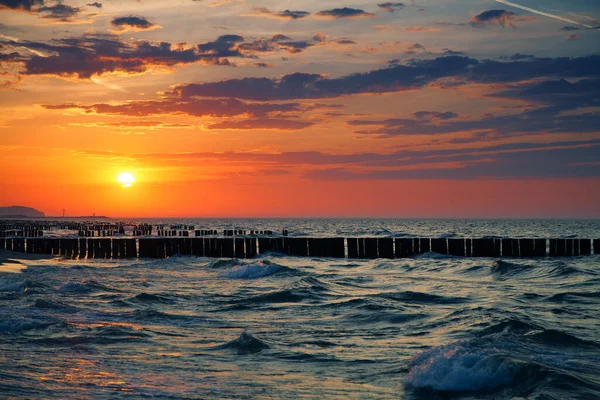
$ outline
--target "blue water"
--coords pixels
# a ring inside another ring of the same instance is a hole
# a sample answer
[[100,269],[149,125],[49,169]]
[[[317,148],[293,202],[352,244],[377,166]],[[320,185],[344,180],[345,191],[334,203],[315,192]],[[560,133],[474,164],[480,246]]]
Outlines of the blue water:
[[[5,252],[0,254],[5,264],[0,271],[0,397],[5,398],[240,398],[385,398],[430,399],[600,399],[600,255],[559,259],[520,259],[456,258],[431,254],[397,260],[351,260],[300,258],[271,254],[252,260],[175,257],[163,260],[80,260],[50,259]],[[314,235],[447,236],[600,237],[600,221],[551,221],[325,220],[195,221],[195,225],[210,228],[236,227],[278,230],[286,226],[292,234]]]

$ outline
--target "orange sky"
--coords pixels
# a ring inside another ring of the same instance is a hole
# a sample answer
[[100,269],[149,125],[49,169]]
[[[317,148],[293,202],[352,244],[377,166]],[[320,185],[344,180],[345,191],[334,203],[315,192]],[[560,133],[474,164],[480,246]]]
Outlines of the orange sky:
[[[39,9],[34,3],[0,1],[0,68],[4,82],[0,89],[0,206],[22,205],[36,208],[50,215],[107,215],[114,217],[188,216],[289,217],[569,217],[600,218],[600,132],[597,121],[600,81],[597,31],[582,28],[599,13],[581,2],[578,19],[570,25],[561,20],[474,1],[448,7],[384,6],[342,3],[335,7],[355,7],[349,12],[312,1],[299,4],[294,18],[280,10],[277,2],[265,1],[260,10],[242,2],[198,2],[182,0],[177,10],[158,1],[105,3],[100,7],[76,0],[62,2],[65,7]],[[122,172],[131,172],[137,180],[131,188],[121,188],[116,178]],[[568,9],[556,10],[556,16],[568,15]]]

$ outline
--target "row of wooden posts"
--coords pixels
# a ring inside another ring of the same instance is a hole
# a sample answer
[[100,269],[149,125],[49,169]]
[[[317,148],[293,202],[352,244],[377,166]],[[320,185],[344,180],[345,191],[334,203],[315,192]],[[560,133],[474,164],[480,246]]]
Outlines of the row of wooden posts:
[[278,252],[295,256],[327,257],[338,258],[365,259],[386,258],[391,259],[409,257],[430,252],[454,256],[473,257],[561,257],[600,254],[600,239],[534,239],[530,238],[510,239],[484,238],[480,239],[444,238],[317,238],[289,237],[201,238],[180,237],[174,238],[0,238],[0,250],[6,250],[34,254],[60,255],[75,258],[165,258],[176,254],[212,257],[237,258],[252,258],[259,254],[270,252]]

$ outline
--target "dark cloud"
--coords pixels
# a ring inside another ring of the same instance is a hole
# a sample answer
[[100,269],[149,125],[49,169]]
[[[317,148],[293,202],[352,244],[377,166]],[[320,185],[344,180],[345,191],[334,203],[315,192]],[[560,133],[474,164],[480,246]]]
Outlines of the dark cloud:
[[515,12],[507,10],[486,10],[472,17],[473,18],[469,21],[472,26],[480,26],[492,24],[496,24],[500,25],[504,27],[512,26],[514,21],[517,19],[517,15]]
[[[368,120],[357,120],[349,121],[350,126],[372,126],[377,128],[357,131],[362,134],[376,135],[382,137],[400,135],[427,134],[445,134],[463,132],[479,132],[496,137],[550,133],[586,133],[599,132],[597,117],[593,110],[585,111],[590,107],[600,106],[600,78],[595,79],[583,79],[572,83],[564,79],[539,82],[535,81],[527,81],[523,83],[509,84],[508,88],[488,95],[492,97],[516,100],[523,100],[530,103],[528,109],[517,114],[496,116],[489,114],[479,118],[466,118],[456,119],[458,115],[451,113],[419,112],[414,114],[415,118],[397,118],[378,121]],[[572,113],[577,109],[582,111]]]
[[94,2],[92,3],[88,3],[87,5],[91,7],[102,8],[102,3],[98,2]]
[[210,55],[216,57],[240,57],[244,56],[234,47],[237,47],[236,44],[244,41],[244,37],[237,35],[230,34],[228,35],[223,35],[218,37],[215,41],[202,44],[199,44],[197,47],[200,53],[206,55]]
[[253,16],[265,16],[274,18],[287,19],[295,20],[304,18],[310,15],[310,13],[305,11],[295,11],[286,9],[286,10],[278,12],[272,11],[265,7],[253,7],[251,13],[246,15]]
[[451,56],[432,60],[422,61],[417,64],[409,66],[401,65],[360,74],[355,74],[337,78],[326,78],[318,74],[310,74],[298,73],[287,75],[278,80],[265,78],[243,78],[211,83],[180,85],[174,88],[173,94],[180,96],[228,97],[255,100],[279,100],[299,98],[331,98],[349,94],[368,93],[383,93],[414,89],[425,85],[443,76],[451,76],[466,71],[468,66],[478,64],[477,60],[464,57]]
[[[12,57],[13,62],[19,61],[25,65],[20,74],[31,75],[45,74],[63,76],[73,76],[88,80],[91,76],[112,72],[119,72],[131,74],[144,72],[153,66],[171,66],[194,63],[225,66],[234,65],[227,57],[256,58],[263,53],[282,51],[294,54],[320,43],[308,41],[294,41],[281,33],[268,38],[245,42],[243,36],[232,34],[219,36],[216,40],[192,46],[185,44],[173,44],[166,42],[155,42],[141,41],[125,42],[117,35],[98,35],[88,34],[81,37],[53,40],[48,43],[39,42],[0,40],[5,52],[23,47],[33,51],[26,56]],[[144,22],[137,21],[138,17],[124,17],[128,22],[117,21],[117,26],[149,26]]]
[[[303,107],[298,103],[283,103],[277,104],[249,102],[244,102],[233,99],[216,100],[210,99],[199,99],[181,100],[171,99],[152,101],[139,101],[115,105],[102,103],[90,105],[73,104],[73,103],[42,105],[45,109],[54,110],[81,109],[88,114],[116,115],[132,117],[143,117],[165,115],[184,115],[192,117],[209,117],[224,118],[223,121],[207,125],[207,129],[234,129],[238,130],[261,129],[288,130],[297,130],[312,126],[315,122],[292,118],[295,116],[300,118]],[[242,116],[251,118],[242,120],[232,120],[232,118]]]
[[117,17],[111,20],[111,24],[116,27],[122,29],[130,29],[132,28],[136,30],[148,30],[153,29],[157,27],[157,25],[148,21],[146,18],[138,16],[128,16],[124,17]]
[[447,55],[456,55],[454,56],[460,55],[464,55],[465,53],[461,51],[458,51],[447,48],[443,48],[442,50],[442,54]]
[[535,56],[528,54],[527,54],[516,53],[508,57],[501,57],[501,59],[506,60],[514,61],[518,61],[522,60],[531,59],[535,58]]
[[108,35],[87,35],[80,38],[54,40],[52,44],[24,41],[17,42],[5,41],[4,44],[15,48],[22,47],[44,53],[44,57],[34,53],[23,61],[24,67],[21,73],[27,75],[35,75],[46,74],[62,76],[73,76],[83,79],[88,79],[93,75],[99,75],[110,72],[135,73],[141,73],[153,66],[171,66],[198,62],[217,65],[228,65],[228,60],[216,55],[210,55],[201,54],[193,48],[185,48],[174,46],[167,42],[155,43],[139,41],[130,44],[122,42],[119,37]]
[[377,4],[378,7],[391,13],[392,13],[397,10],[405,7],[405,4],[400,2],[384,2],[386,3],[381,3]]
[[417,119],[435,119],[444,120],[456,118],[460,115],[457,114],[452,112],[444,112],[442,113],[440,112],[424,111],[420,111],[413,114]]
[[[564,142],[548,144],[530,143],[519,143],[488,147],[467,151],[452,151],[452,155],[446,151],[410,152],[406,153],[402,152],[392,155],[397,159],[388,161],[387,168],[368,169],[337,166],[311,170],[303,176],[315,180],[390,180],[413,179],[502,179],[597,177],[600,173],[600,166],[597,162],[597,153],[600,149],[600,141],[588,141],[586,142]],[[412,157],[402,159],[403,155]]]
[[570,26],[565,26],[561,28],[561,30],[566,31],[577,31],[581,29],[580,27]]
[[333,18],[337,19],[340,18],[352,18],[369,17],[373,17],[376,15],[360,9],[357,9],[345,7],[343,8],[336,8],[328,10],[324,10],[316,13],[317,16],[329,18]]
[[71,21],[71,18],[79,14],[83,10],[77,7],[73,7],[60,3],[58,3],[52,6],[45,6],[41,7],[36,10],[38,13],[42,14],[42,18],[52,19],[59,20],[65,22]]
[[280,119],[265,118],[261,119],[252,119],[237,121],[228,119],[218,123],[208,125],[207,129],[215,130],[216,129],[239,130],[253,130],[257,129],[274,130],[300,130],[314,125],[314,122],[288,119]]
[[0,8],[19,9],[27,11],[30,11],[33,6],[43,5],[45,0],[0,0]]
[[132,102],[116,105],[102,103],[90,105],[82,105],[70,103],[54,105],[43,105],[44,108],[53,110],[70,109],[80,109],[88,113],[142,117],[154,115],[181,114],[196,117],[231,117],[243,115],[265,118],[273,114],[295,112],[301,109],[299,103],[287,103],[277,104],[244,102],[233,99],[218,100],[208,99],[198,99],[186,101],[175,99],[164,99],[166,100]]
[[318,74],[297,73],[284,76],[280,79],[258,78],[245,78],[203,83],[178,85],[170,93],[175,96],[188,97],[227,97],[251,100],[268,101],[294,99],[332,98],[344,95],[367,93],[387,93],[413,89],[425,86],[443,78],[448,78],[481,83],[505,83],[560,76],[565,78],[600,77],[600,55],[578,58],[537,58],[514,61],[477,60],[472,58],[460,56],[447,56],[431,59],[411,61],[408,65],[397,65],[364,73],[348,75],[337,78],[328,78]]
[[267,68],[272,67],[271,65],[263,62],[258,62],[254,64],[256,67],[261,68]]

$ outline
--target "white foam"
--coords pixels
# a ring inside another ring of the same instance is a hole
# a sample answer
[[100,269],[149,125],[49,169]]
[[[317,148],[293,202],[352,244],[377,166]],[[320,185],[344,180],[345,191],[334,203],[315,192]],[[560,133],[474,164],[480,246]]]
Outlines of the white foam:
[[245,264],[236,266],[224,274],[226,277],[232,279],[254,279],[262,277],[271,275],[277,272],[281,269],[281,266],[272,264],[268,264],[266,265],[262,262],[256,262],[258,263]]
[[419,354],[413,358],[406,382],[407,386],[417,388],[428,388],[440,391],[472,391],[495,388],[510,383],[518,372],[520,366],[505,361],[495,350],[470,349],[466,343],[458,343],[434,348]]

